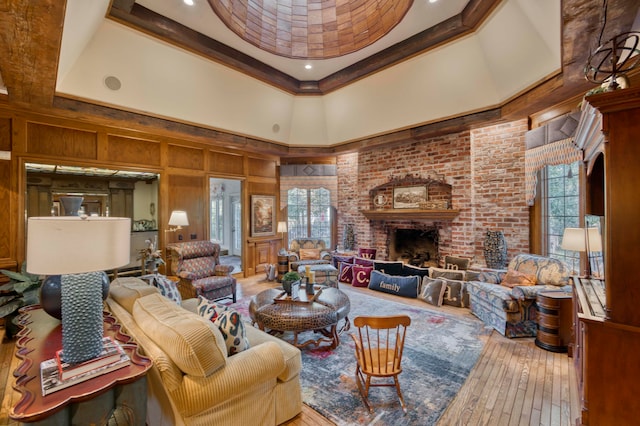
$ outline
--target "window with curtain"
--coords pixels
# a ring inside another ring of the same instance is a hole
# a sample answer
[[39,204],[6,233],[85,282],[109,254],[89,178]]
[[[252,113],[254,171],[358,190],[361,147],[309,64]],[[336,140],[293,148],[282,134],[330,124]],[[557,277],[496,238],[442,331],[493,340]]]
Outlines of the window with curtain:
[[307,238],[324,240],[327,247],[332,247],[331,234],[332,225],[331,222],[331,198],[330,191],[325,188],[315,188],[309,189],[297,188],[289,189],[287,194],[288,214],[288,232],[289,242],[294,239]]
[[561,248],[563,232],[566,227],[580,227],[580,221],[579,174],[580,160],[571,164],[549,165],[542,170],[543,192],[542,197],[544,216],[543,220],[546,254],[550,257],[561,260],[574,271],[580,271],[580,252],[566,251]]

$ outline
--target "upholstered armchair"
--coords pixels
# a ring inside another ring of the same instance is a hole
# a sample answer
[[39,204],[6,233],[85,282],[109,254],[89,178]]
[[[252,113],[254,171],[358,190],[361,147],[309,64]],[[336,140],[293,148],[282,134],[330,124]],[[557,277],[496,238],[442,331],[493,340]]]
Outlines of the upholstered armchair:
[[299,239],[291,241],[289,249],[289,259],[291,270],[297,271],[299,266],[303,265],[324,264],[332,263],[331,262],[332,257],[326,246],[325,240],[315,239]]
[[224,298],[230,298],[236,303],[236,280],[231,274],[234,267],[230,265],[221,265],[219,259],[220,245],[209,241],[188,241],[190,242],[174,243],[169,246],[171,253],[171,272],[179,278],[178,288],[183,299],[193,298],[200,295],[212,301]]

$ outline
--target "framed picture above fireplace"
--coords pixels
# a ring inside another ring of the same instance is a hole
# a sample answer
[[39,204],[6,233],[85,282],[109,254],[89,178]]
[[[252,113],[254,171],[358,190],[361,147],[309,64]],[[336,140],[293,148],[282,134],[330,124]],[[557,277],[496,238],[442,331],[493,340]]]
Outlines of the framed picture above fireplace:
[[398,187],[393,188],[393,209],[415,209],[419,208],[420,204],[427,201],[427,186],[425,185],[418,186]]

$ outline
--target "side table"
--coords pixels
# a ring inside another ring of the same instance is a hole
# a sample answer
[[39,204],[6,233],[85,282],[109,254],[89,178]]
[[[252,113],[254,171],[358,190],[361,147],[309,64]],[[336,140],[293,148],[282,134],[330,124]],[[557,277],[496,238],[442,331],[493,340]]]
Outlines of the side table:
[[546,291],[538,294],[536,300],[538,308],[538,329],[535,344],[539,347],[554,352],[567,352],[571,337],[572,309],[572,293],[560,291]]
[[131,360],[131,365],[109,372],[42,397],[40,374],[40,362],[54,357],[56,350],[61,348],[62,333],[60,321],[50,316],[38,304],[21,308],[20,325],[23,327],[18,334],[16,343],[17,349],[16,355],[23,361],[13,373],[16,380],[15,389],[21,393],[21,398],[11,410],[8,416],[17,421],[42,425],[107,424],[111,416],[126,417],[128,425],[145,426],[147,405],[146,398],[147,393],[146,374],[152,364],[149,359],[140,355],[137,346],[130,337],[123,333],[115,319],[107,312],[103,312],[104,326],[104,335],[112,337],[120,342]]
[[282,283],[282,278],[289,270],[289,256],[288,254],[284,255],[279,254],[277,257],[278,262],[277,271],[278,272],[278,276],[277,280]]

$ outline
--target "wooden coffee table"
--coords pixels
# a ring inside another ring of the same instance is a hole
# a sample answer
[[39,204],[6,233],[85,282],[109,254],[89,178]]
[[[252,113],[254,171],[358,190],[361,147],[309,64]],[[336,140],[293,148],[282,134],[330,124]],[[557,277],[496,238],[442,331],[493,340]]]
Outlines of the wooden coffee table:
[[[350,323],[348,316],[350,309],[350,302],[348,296],[337,288],[323,286],[318,288],[315,295],[307,299],[303,289],[299,299],[285,299],[281,288],[268,289],[259,293],[251,300],[249,308],[251,319],[262,330],[272,334],[288,331],[293,333],[293,344],[300,349],[312,344],[317,348],[324,342],[329,343],[328,349],[332,349],[338,346],[340,342],[339,335],[350,328]],[[298,342],[298,334],[307,331],[313,331],[323,335],[317,339],[311,338],[303,342]],[[343,319],[344,323],[339,328],[339,324]]]

